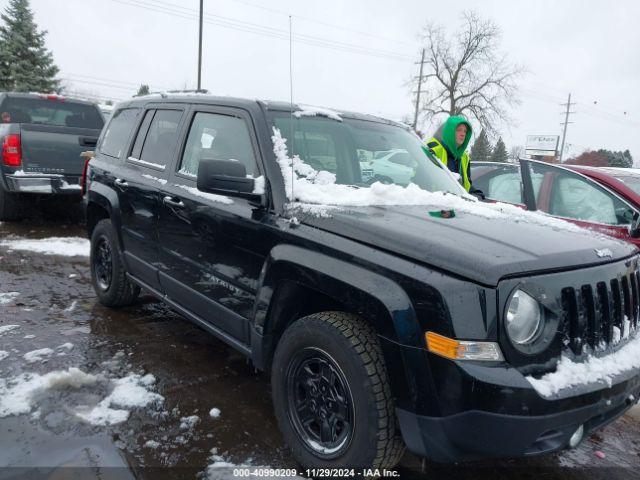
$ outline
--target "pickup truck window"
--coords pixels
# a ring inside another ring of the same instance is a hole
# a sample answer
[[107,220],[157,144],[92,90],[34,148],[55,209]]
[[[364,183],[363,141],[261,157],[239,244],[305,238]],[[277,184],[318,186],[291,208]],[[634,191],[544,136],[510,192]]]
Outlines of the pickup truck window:
[[120,158],[122,152],[125,148],[130,135],[134,127],[138,115],[140,111],[139,109],[122,109],[115,112],[105,130],[100,143],[99,149],[100,153],[116,158]]
[[95,129],[102,129],[104,122],[103,118],[96,106],[82,103],[75,103],[68,100],[63,101],[40,98],[29,98],[7,97],[0,107],[1,121],[5,123],[22,123]]
[[178,139],[178,130],[182,114],[182,110],[157,110],[149,127],[139,159],[145,162],[165,168],[173,156]]
[[256,161],[248,129],[244,120],[238,117],[227,115],[202,112],[197,112],[194,117],[187,140],[179,172],[186,175],[193,176],[197,175],[199,159],[204,158],[210,158],[220,160],[237,160],[245,165],[247,174],[253,175],[257,173]]
[[[376,182],[397,184],[403,186],[413,183],[425,190],[432,192],[441,191],[459,194],[464,193],[459,185],[441,166],[430,159],[423,151],[421,141],[413,134],[399,126],[377,122],[345,118],[341,121],[320,117],[302,116],[291,119],[287,112],[273,111],[271,115],[273,124],[285,139],[293,134],[294,141],[290,155],[297,155],[302,161],[318,171],[327,171],[335,176],[335,183],[363,187],[367,187]],[[381,171],[379,160],[398,152],[402,153],[401,164],[387,162],[388,169]]]

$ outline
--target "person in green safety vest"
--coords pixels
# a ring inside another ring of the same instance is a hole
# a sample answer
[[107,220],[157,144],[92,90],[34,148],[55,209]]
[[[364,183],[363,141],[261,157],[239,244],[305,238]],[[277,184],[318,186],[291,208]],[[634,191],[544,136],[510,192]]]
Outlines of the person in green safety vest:
[[472,135],[472,128],[470,123],[462,116],[450,116],[438,129],[434,135],[426,144],[427,149],[444,164],[449,170],[455,174],[464,188],[470,193],[484,200],[483,192],[473,187],[470,175],[470,160],[466,150]]

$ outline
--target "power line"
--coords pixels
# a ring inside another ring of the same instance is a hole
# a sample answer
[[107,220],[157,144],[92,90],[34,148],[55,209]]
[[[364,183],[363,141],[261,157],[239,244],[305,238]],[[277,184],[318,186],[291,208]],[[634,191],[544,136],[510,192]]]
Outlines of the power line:
[[[395,52],[373,49],[369,47],[337,41],[315,36],[300,34],[295,34],[293,40],[295,42],[317,47],[381,58],[403,61],[410,60],[412,57]],[[284,30],[213,14],[205,14],[205,23],[245,32],[288,41],[288,32]],[[198,14],[190,13],[195,11],[186,7],[155,0],[156,4],[151,4],[142,0],[110,0],[118,3],[160,13],[168,14],[190,20],[198,20]]]
[[[88,75],[70,72],[67,72],[62,74],[67,77],[85,79],[87,79],[96,81],[120,84],[124,86],[128,86],[131,88],[137,88],[142,84],[128,81],[111,79],[102,77],[90,76]],[[168,90],[171,88],[164,86],[159,86],[156,84],[152,85],[149,85],[151,88],[161,90]]]
[[[308,17],[297,15],[295,15],[297,19],[300,19],[310,23],[313,23],[327,27],[377,39],[388,41],[407,46],[415,47],[415,44],[390,37],[373,34],[369,32],[365,32],[340,25]],[[235,2],[274,13],[288,16],[290,13],[281,10],[256,4],[245,0],[231,0]]]

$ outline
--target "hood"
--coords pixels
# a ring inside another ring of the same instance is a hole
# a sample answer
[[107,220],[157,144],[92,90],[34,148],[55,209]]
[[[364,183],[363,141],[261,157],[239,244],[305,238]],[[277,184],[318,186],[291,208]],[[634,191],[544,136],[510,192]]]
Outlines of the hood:
[[[439,127],[434,136],[438,140],[451,152],[458,158],[461,158],[469,143],[472,135],[472,128],[470,123],[462,116],[451,116]],[[463,144],[458,147],[455,140],[455,129],[461,124],[467,125],[467,133]]]
[[332,212],[329,218],[310,216],[305,218],[303,223],[393,253],[488,286],[496,286],[504,276],[523,276],[529,273],[574,268],[612,262],[633,255],[636,251],[633,245],[597,233],[587,234],[587,230],[566,230],[533,223],[496,218],[489,219],[464,212],[457,212],[454,218],[441,218],[428,214],[435,208],[423,206],[388,206],[384,207],[361,207]]

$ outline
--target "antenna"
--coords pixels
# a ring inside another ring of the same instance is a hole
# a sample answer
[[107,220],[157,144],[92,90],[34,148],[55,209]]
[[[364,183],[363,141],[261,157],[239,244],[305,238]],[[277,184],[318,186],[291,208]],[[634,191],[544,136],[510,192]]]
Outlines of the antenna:
[[290,153],[292,174],[291,183],[291,201],[295,201],[294,192],[294,183],[295,179],[294,162],[294,154],[293,150],[294,144],[293,110],[293,84],[292,61],[292,16],[289,14],[289,65],[290,87]]

